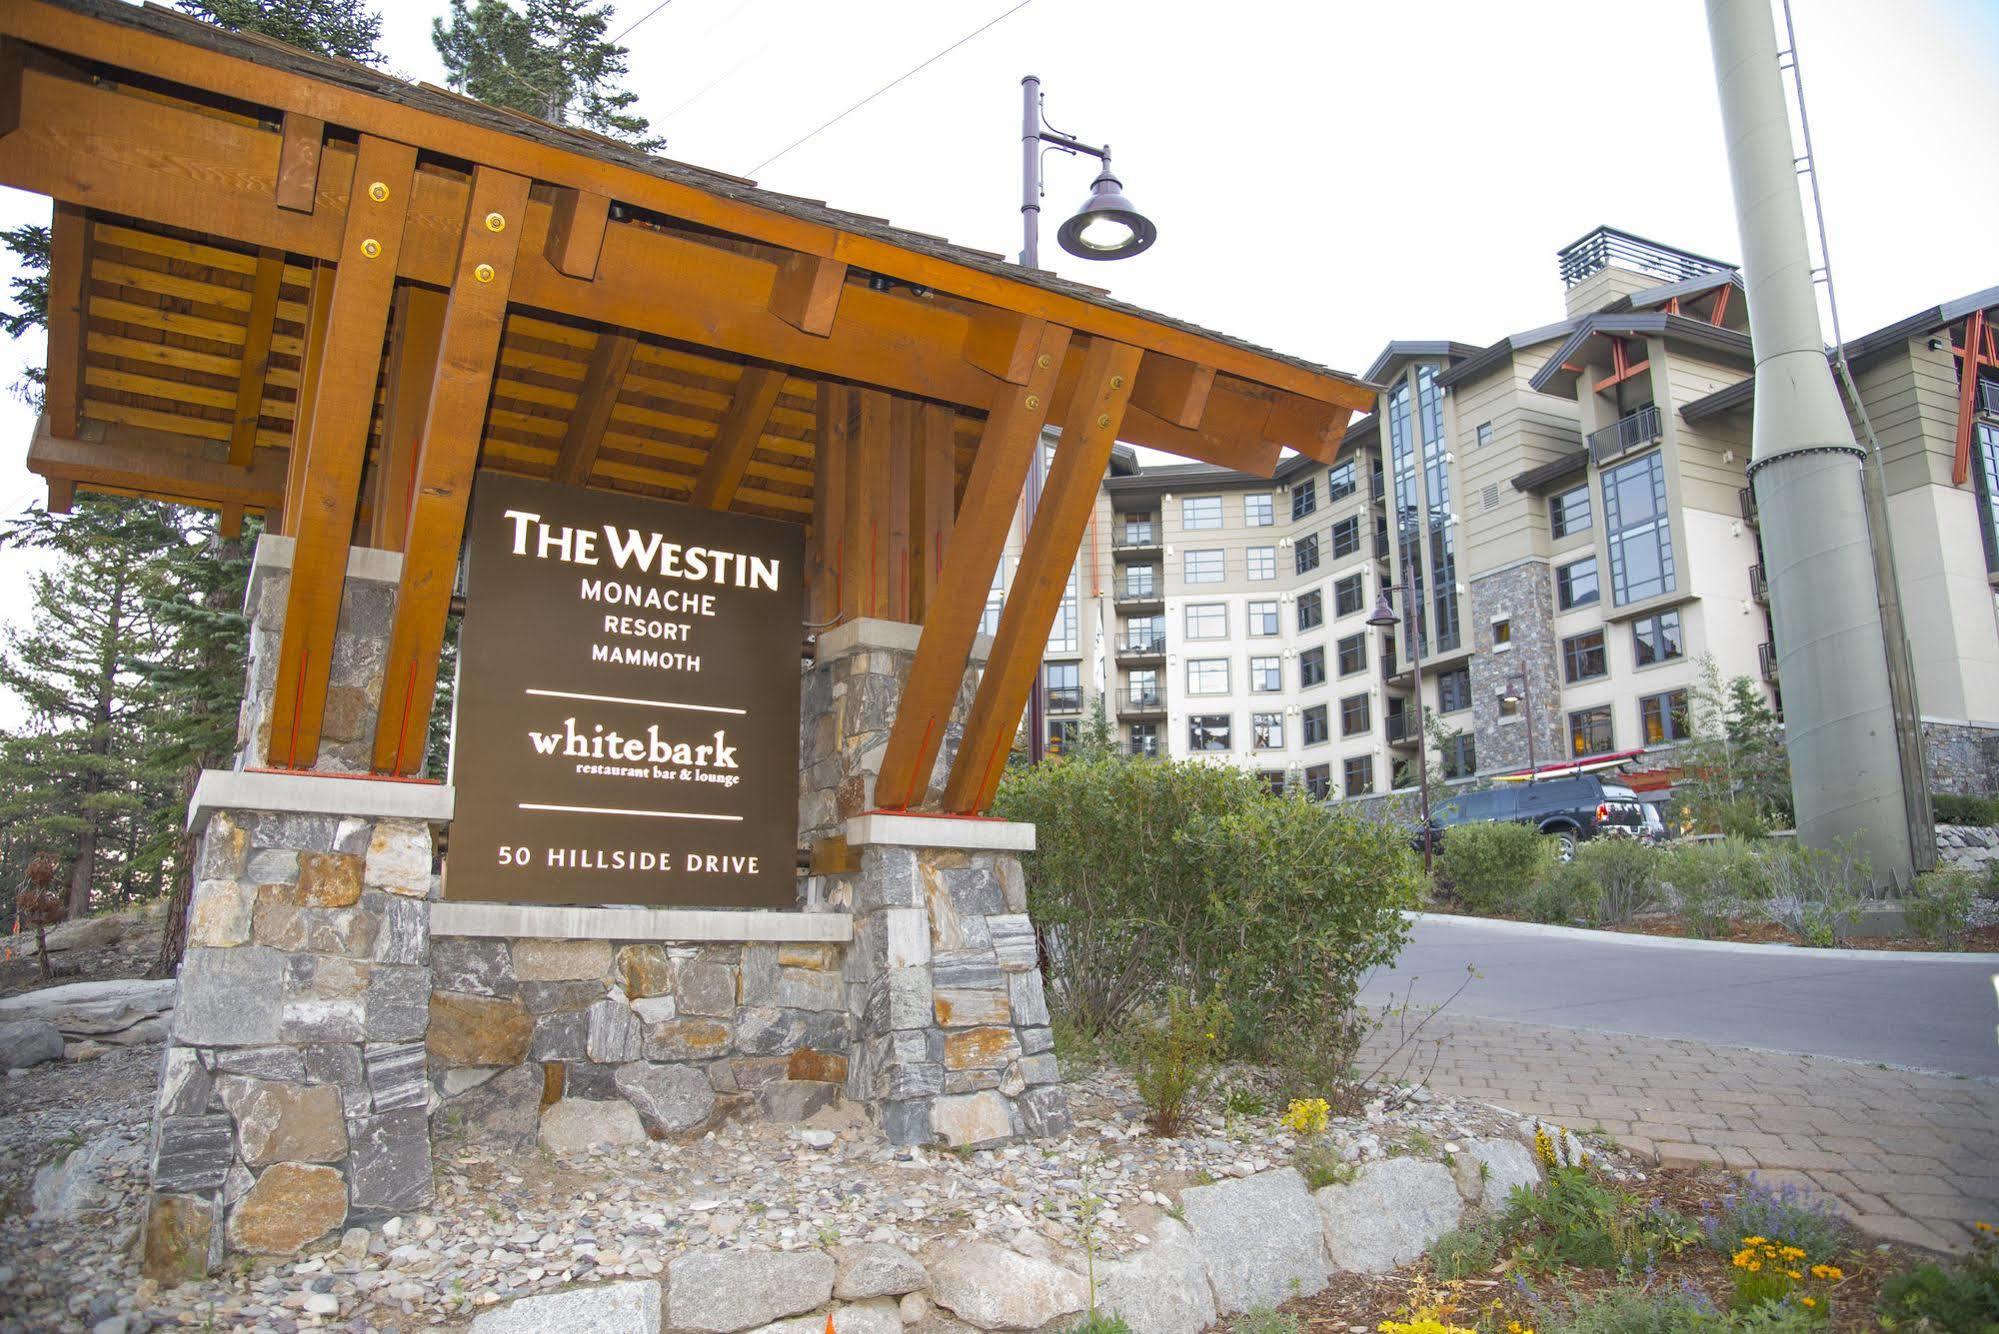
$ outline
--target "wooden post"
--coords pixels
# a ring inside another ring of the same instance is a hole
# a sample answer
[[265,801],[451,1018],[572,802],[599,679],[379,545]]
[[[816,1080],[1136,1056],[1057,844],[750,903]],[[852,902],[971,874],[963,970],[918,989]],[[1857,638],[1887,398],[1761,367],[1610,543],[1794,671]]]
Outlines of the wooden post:
[[229,456],[232,466],[247,467],[252,463],[264,396],[285,258],[281,252],[266,246],[260,251],[254,273],[250,308],[246,315],[245,333]]
[[1003,384],[996,393],[936,588],[876,782],[877,805],[905,809],[920,802],[963,678],[985,603],[1034,449],[1040,448],[1040,435],[1069,345],[1070,329],[1049,325],[1041,328],[1025,385]]
[[859,387],[851,391],[850,430],[847,457],[847,520],[843,534],[845,617],[878,617],[888,615],[891,568],[888,551],[891,503],[890,490],[890,449],[892,401],[887,392]]
[[369,547],[400,552],[405,549],[419,450],[438,360],[447,295],[427,287],[405,287],[396,295],[386,375],[379,456],[369,487]]
[[294,536],[299,522],[298,508],[303,498],[318,379],[325,348],[334,277],[332,265],[319,264],[314,267],[309,285],[306,322],[302,341],[283,509],[277,531]]
[[917,436],[912,445],[910,464],[910,620],[925,620],[935,601],[954,518],[955,500],[955,466],[954,413],[941,405],[925,403],[918,408]]
[[422,764],[438,664],[518,248],[529,183],[525,178],[479,166],[474,174],[457,267],[445,312],[416,466],[416,483],[373,748],[373,766],[378,773],[414,774]]
[[814,469],[814,510],[807,543],[808,619],[815,625],[824,626],[844,618],[845,595],[842,535],[846,526],[848,416],[850,391],[845,386],[824,381],[818,385]]
[[884,490],[885,510],[885,567],[888,580],[887,597],[880,615],[899,621],[911,621],[911,535],[915,496],[913,488],[914,462],[921,422],[921,403],[898,396],[890,399],[887,469]]
[[1098,338],[1090,346],[1066,416],[1052,469],[1001,616],[988,667],[981,680],[943,796],[943,807],[953,812],[975,812],[991,804],[1052,623],[1060,604],[1110,456],[1140,362],[1140,350]]
[[730,405],[717,428],[717,435],[694,485],[689,503],[700,508],[728,510],[767,424],[786,377],[781,369],[747,365],[742,372]]
[[312,398],[312,418],[297,507],[296,543],[272,706],[268,761],[276,767],[311,768],[317,758],[333,648],[392,291],[414,171],[415,149],[365,135],[361,140],[326,319],[324,349]]
[[45,412],[53,433],[68,439],[78,435],[87,321],[89,262],[89,224],[82,207],[57,201],[52,215],[47,303],[47,370],[44,391]]

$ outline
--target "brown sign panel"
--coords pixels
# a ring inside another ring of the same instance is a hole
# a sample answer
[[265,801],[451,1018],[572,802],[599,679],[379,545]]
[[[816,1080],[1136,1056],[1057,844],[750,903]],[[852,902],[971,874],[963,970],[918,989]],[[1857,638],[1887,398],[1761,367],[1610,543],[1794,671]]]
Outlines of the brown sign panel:
[[471,503],[452,768],[456,799],[444,887],[446,899],[549,903],[794,908],[799,731],[802,528],[796,525],[482,472]]

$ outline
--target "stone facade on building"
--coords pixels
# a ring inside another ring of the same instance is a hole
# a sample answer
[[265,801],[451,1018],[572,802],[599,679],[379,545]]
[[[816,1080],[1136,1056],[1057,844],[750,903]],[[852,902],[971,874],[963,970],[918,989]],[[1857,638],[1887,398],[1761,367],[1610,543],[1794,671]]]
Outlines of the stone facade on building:
[[[1554,594],[1550,566],[1531,560],[1471,581],[1467,616],[1475,654],[1470,660],[1474,740],[1481,770],[1524,769],[1531,755],[1536,764],[1554,763],[1565,757],[1560,717],[1559,645],[1553,619]],[[1514,713],[1503,713],[1503,696],[1511,690],[1514,677],[1524,677],[1526,689]],[[1495,621],[1504,620],[1509,641],[1503,648],[1495,642]],[[1527,729],[1534,730],[1530,747]]]
[[1990,796],[1999,793],[1999,727],[1984,727],[1968,723],[1953,723],[1925,718],[1922,724],[1923,743],[1932,793],[1971,796]]

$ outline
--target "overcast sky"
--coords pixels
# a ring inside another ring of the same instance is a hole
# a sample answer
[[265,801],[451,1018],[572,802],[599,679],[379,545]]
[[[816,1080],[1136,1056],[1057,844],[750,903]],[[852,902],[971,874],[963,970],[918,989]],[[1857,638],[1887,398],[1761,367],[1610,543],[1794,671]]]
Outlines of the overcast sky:
[[[1052,124],[1089,142],[1110,142],[1129,197],[1160,226],[1153,251],[1114,265],[1072,260],[1054,245],[1054,227],[1085,198],[1095,163],[1050,154],[1042,262],[1139,304],[1356,373],[1392,338],[1451,338],[1478,344],[1561,316],[1554,251],[1601,223],[1727,260],[1739,256],[1702,6],[1687,0],[1640,4],[1582,0],[1431,0],[1393,5],[1265,0],[1036,0],[814,139],[755,172],[767,157],[1010,7],[1012,0],[669,0],[626,38],[639,108],[668,139],[667,155],[1008,255],[1019,250],[1019,77],[1040,74]],[[1792,0],[1848,337],[1998,281],[1999,3],[1986,0]],[[397,74],[442,82],[428,27],[442,0],[385,4],[384,47]],[[21,465],[33,419],[11,398],[0,409],[0,507],[11,514],[46,491]],[[0,552],[0,620],[24,608],[26,559]],[[48,218],[47,200],[0,190],[0,226]],[[0,386],[43,357],[39,337],[0,347]],[[657,0],[619,4],[613,32],[645,16]]]

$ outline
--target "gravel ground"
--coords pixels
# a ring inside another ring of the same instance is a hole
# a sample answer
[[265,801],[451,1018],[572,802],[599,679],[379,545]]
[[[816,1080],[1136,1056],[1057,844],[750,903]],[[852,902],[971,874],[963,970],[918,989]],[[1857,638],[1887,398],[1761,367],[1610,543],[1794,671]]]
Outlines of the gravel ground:
[[[76,1330],[112,1334],[159,1328],[404,1330],[462,1326],[479,1308],[580,1280],[657,1275],[673,1255],[700,1248],[794,1249],[870,1239],[917,1250],[939,1235],[975,1235],[1026,1246],[1081,1247],[1087,1224],[1100,1257],[1129,1253],[1189,1184],[1259,1171],[1291,1160],[1298,1144],[1270,1111],[1252,1116],[1227,1114],[1218,1094],[1184,1135],[1167,1140],[1147,1132],[1128,1078],[1108,1070],[1071,1083],[1079,1127],[1065,1138],[967,1154],[894,1148],[852,1117],[829,1114],[797,1128],[736,1122],[689,1142],[667,1142],[564,1162],[538,1150],[509,1156],[444,1140],[437,1155],[437,1198],[429,1211],[321,1243],[306,1254],[282,1260],[233,1258],[223,1275],[170,1290],[139,1279],[132,1253],[145,1193],[143,1156],[160,1048],[116,1049],[93,1061],[43,1066],[0,1083],[0,1331]],[[1401,1086],[1384,1090],[1365,1115],[1334,1120],[1328,1139],[1351,1162],[1403,1152],[1440,1159],[1460,1136],[1515,1133],[1517,1117],[1496,1107]],[[34,1170],[88,1144],[106,1154],[100,1206],[65,1221],[30,1212]]]

